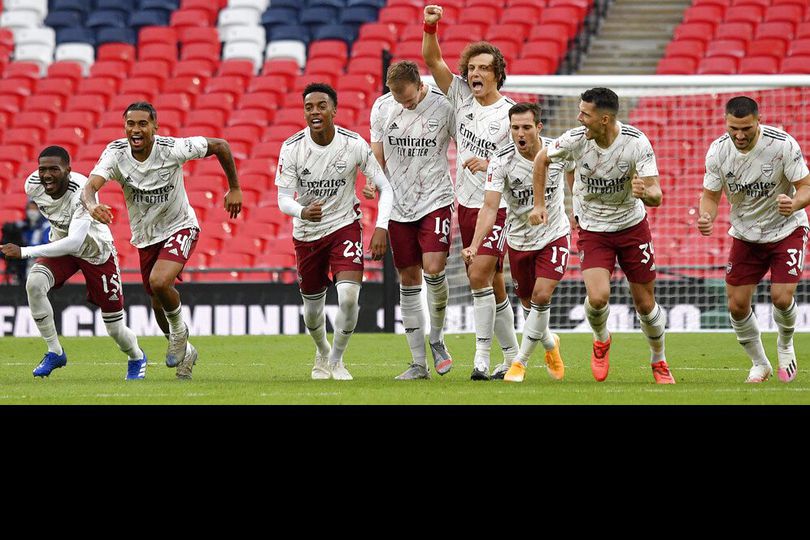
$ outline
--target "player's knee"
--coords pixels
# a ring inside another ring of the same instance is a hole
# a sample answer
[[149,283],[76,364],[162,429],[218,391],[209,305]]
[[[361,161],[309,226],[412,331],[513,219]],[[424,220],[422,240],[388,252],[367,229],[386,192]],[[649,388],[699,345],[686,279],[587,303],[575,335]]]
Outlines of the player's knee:
[[771,292],[772,298],[772,302],[774,306],[778,309],[783,310],[787,310],[792,305],[793,301],[793,296],[790,292],[773,291],[773,288]]
[[655,302],[654,298],[642,298],[644,299],[634,300],[635,307],[637,312],[641,315],[646,315],[650,314],[653,310],[655,306]]
[[742,320],[747,317],[751,310],[750,303],[731,297],[728,300],[728,308],[729,312],[733,319],[738,320]]
[[542,305],[549,304],[551,300],[552,292],[546,289],[543,288],[539,289],[535,289],[532,294],[531,299],[531,303]]
[[423,263],[423,270],[426,275],[435,275],[439,274],[445,270],[445,264],[444,260],[428,260]]
[[608,304],[609,300],[609,292],[606,294],[597,292],[596,294],[589,293],[587,298],[590,305],[594,310],[601,310],[605,308]]
[[50,286],[48,279],[42,272],[30,272],[26,282],[26,291],[29,297],[42,297],[46,296]]
[[151,289],[154,293],[159,295],[168,291],[172,287],[174,282],[174,278],[170,278],[167,276],[162,275],[153,273],[149,278],[149,284]]
[[359,307],[359,295],[361,287],[359,283],[345,281],[338,284],[337,288],[338,290],[338,301],[341,310],[352,310]]

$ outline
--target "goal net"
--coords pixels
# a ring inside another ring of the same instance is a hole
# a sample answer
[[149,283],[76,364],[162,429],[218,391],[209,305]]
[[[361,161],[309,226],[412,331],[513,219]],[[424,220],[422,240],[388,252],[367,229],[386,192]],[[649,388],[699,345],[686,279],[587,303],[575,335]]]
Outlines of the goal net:
[[[729,98],[745,94],[759,102],[761,123],[785,130],[797,140],[806,156],[810,150],[810,76],[781,76],[509,76],[501,92],[519,101],[537,101],[543,108],[543,135],[553,138],[578,125],[576,121],[580,94],[590,87],[609,87],[620,96],[619,120],[643,131],[651,142],[656,156],[664,198],[661,207],[647,209],[655,250],[657,273],[656,298],[668,314],[668,329],[674,331],[722,330],[730,328],[726,306],[724,274],[732,238],[727,235],[729,207],[723,196],[713,236],[703,238],[695,228],[701,194],[706,152],[711,142],[725,133],[724,106]],[[551,326],[554,330],[590,331],[582,307],[585,291],[575,247],[577,233],[573,231],[570,266],[553,299]],[[447,314],[447,329],[451,332],[473,332],[472,302],[463,262],[460,255],[461,245],[458,227],[454,221],[454,242],[447,270],[450,286],[450,303]],[[617,266],[612,279],[610,329],[615,332],[639,329],[626,279]],[[762,330],[775,330],[769,296],[770,285],[768,274],[754,295],[754,309]],[[799,310],[797,329],[810,330],[810,287],[806,278],[798,284],[796,299]],[[519,330],[523,324],[523,315],[513,291],[508,261],[505,274]],[[566,192],[566,207],[570,215],[571,199]],[[455,151],[449,158],[455,164]]]

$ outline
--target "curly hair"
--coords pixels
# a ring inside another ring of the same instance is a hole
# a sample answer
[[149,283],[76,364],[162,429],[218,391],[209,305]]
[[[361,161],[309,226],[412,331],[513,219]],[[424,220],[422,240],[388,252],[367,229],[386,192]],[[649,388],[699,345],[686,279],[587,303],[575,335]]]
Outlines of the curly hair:
[[486,41],[470,43],[462,52],[459,62],[459,70],[463,78],[467,81],[468,71],[468,65],[471,58],[481,54],[491,54],[493,57],[493,68],[497,82],[497,88],[500,89],[504,83],[506,78],[506,62],[502,53],[497,47]]

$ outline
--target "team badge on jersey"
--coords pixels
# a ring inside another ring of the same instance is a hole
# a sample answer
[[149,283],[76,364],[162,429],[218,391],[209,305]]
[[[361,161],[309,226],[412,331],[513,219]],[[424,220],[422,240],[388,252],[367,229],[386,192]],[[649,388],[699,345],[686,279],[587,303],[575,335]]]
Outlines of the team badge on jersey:
[[772,163],[766,163],[762,165],[761,169],[762,173],[766,178],[770,178],[772,176],[774,168]]
[[438,120],[432,118],[428,120],[427,125],[428,128],[430,132],[434,132],[438,129],[439,125]]
[[336,169],[338,173],[343,174],[341,173],[345,172],[347,166],[347,162],[344,160],[340,160],[335,162],[335,169]]
[[625,161],[619,161],[617,164],[617,168],[619,169],[622,174],[626,174],[630,167],[629,163]]
[[173,171],[167,168],[163,168],[158,170],[158,174],[162,181],[167,182],[169,181],[172,175]]
[[488,126],[490,134],[493,135],[497,134],[500,129],[501,125],[500,122],[494,121],[492,121]]
[[732,263],[730,262],[728,262],[726,268],[726,273],[729,274],[731,273],[732,267]]

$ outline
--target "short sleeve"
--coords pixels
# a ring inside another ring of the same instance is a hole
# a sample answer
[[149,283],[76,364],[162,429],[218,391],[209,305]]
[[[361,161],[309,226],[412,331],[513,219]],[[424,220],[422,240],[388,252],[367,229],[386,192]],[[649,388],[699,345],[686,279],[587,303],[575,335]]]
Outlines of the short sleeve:
[[783,158],[785,178],[792,182],[796,182],[804,178],[810,174],[807,165],[800,147],[798,143],[792,136],[788,135],[785,146]]
[[577,146],[584,137],[584,131],[579,132],[575,130],[570,130],[554,140],[548,147],[547,156],[552,163],[557,163],[571,161],[575,161],[575,150]]
[[384,129],[384,117],[382,103],[382,98],[376,100],[371,110],[370,117],[370,138],[371,142],[382,142]]
[[642,178],[659,176],[654,151],[649,140],[644,136],[639,139],[636,160],[636,169],[637,175]]
[[703,187],[708,190],[717,192],[722,190],[724,184],[724,180],[720,174],[717,156],[719,149],[719,145],[716,141],[710,147],[707,153],[705,163],[705,172],[703,184]]
[[487,175],[485,183],[485,191],[495,191],[503,194],[505,183],[505,174],[506,168],[501,158],[493,155],[487,170]]
[[275,175],[275,185],[282,188],[286,188],[297,189],[297,169],[295,161],[295,154],[289,145],[283,144],[281,150]]
[[181,163],[194,159],[204,158],[208,150],[208,145],[206,137],[198,136],[183,138],[176,138],[173,149],[173,153],[176,158]]
[[447,97],[454,109],[457,110],[463,100],[472,93],[467,82],[464,79],[457,75],[453,75],[453,79],[447,93]]
[[370,146],[363,139],[359,139],[359,143],[357,145],[358,166],[367,179],[372,179],[378,175],[383,174],[378,162],[374,156]]
[[106,180],[116,180],[120,179],[120,175],[116,155],[119,150],[110,146],[108,146],[101,155],[98,161],[90,173],[90,175],[100,176]]

